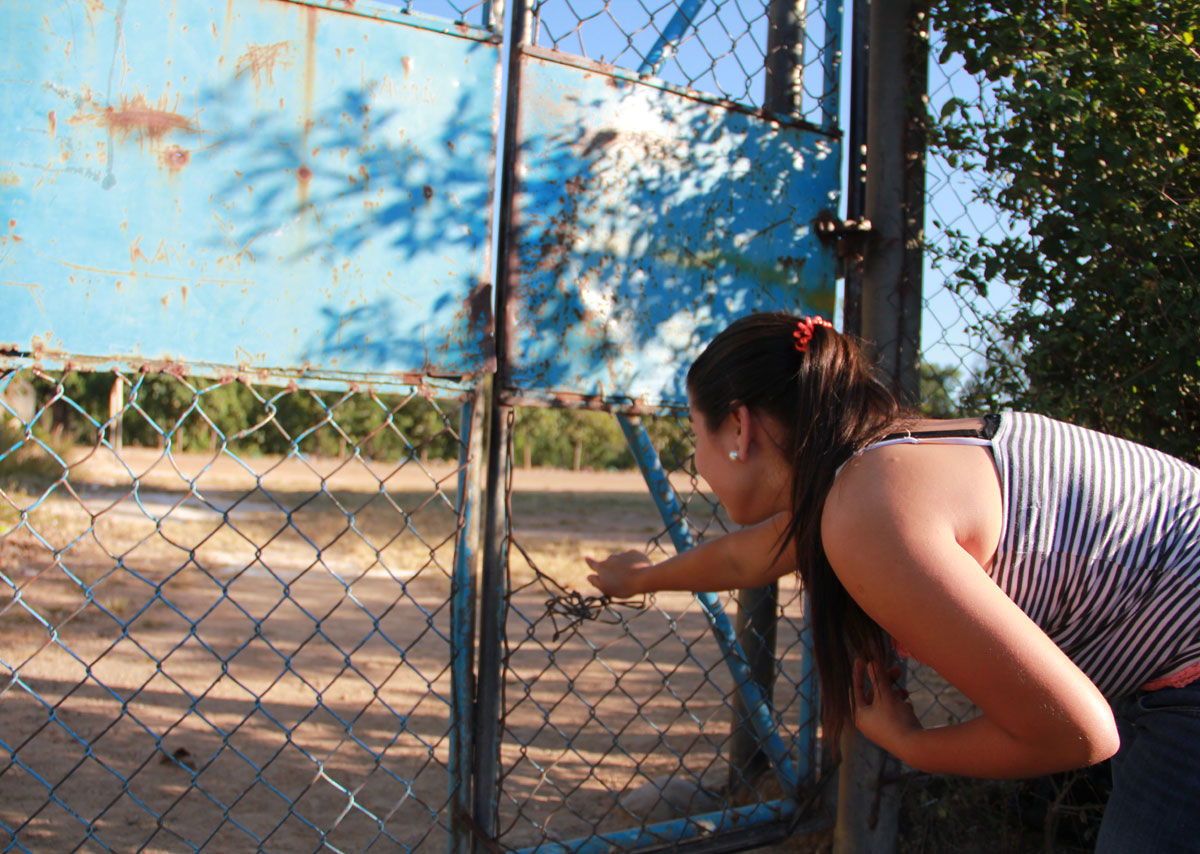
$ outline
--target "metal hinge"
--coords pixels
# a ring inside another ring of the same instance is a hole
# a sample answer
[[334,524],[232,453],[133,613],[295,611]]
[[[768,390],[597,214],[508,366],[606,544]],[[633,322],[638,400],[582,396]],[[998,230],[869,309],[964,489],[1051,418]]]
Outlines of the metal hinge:
[[867,244],[873,233],[871,221],[865,218],[857,219],[841,220],[829,211],[822,211],[815,220],[816,236],[824,242],[833,242],[839,264],[839,276],[844,276],[846,270],[853,264],[860,264],[865,256]]

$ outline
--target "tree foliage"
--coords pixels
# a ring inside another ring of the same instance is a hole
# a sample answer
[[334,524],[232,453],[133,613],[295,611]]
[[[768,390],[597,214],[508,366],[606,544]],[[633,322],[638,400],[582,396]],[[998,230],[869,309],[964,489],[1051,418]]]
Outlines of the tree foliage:
[[[455,459],[460,449],[457,401],[431,399],[418,393],[392,394],[324,390],[217,381],[148,373],[126,378],[120,418],[122,440],[131,445],[166,446],[185,451],[227,449],[240,453],[285,455],[294,451],[332,456],[355,452],[372,459],[399,459],[405,457]],[[105,434],[111,442],[115,425],[108,426],[110,397],[116,377],[111,373],[68,372],[60,377],[39,378],[35,386],[45,416],[38,424],[66,441],[90,446]]]
[[[369,459],[394,460],[409,458],[456,460],[461,450],[458,400],[431,398],[417,392],[392,393],[288,387],[148,373],[124,376],[119,423],[124,444],[171,447],[182,451],[215,451],[222,448],[241,454],[285,455],[296,452],[329,456],[359,455]],[[533,407],[515,409],[513,441],[517,464],[572,469],[632,469],[636,463],[615,416],[606,412]],[[37,376],[31,384],[40,414],[31,426],[38,437],[84,446],[116,439],[115,422],[109,419],[110,396],[118,379],[114,372],[70,372]],[[642,418],[666,468],[687,467],[691,452],[691,437],[684,418],[665,415]],[[0,424],[0,475],[24,470],[24,458],[4,452],[20,443],[24,427],[15,420],[11,426]]]
[[1191,0],[1115,0],[1011,3],[998,0],[936,0],[931,10],[934,26],[944,35],[943,61],[958,53],[968,69],[995,84],[996,103],[988,107],[952,99],[932,121],[930,144],[953,164],[977,164],[988,176],[981,198],[1022,227],[1003,240],[957,237],[958,287],[985,292],[997,279],[1013,286],[1019,299],[1015,312],[992,319],[1002,334],[985,382],[1001,402],[1039,411],[1149,444],[1197,463],[1200,457],[1200,349],[1200,160],[1200,5]]

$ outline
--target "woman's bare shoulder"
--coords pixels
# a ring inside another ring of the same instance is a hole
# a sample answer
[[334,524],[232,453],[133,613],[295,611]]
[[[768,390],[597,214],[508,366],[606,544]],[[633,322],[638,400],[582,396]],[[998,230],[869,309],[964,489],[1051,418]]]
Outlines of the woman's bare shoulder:
[[852,544],[863,536],[890,536],[902,540],[942,533],[951,537],[984,566],[989,564],[998,544],[1002,520],[1000,484],[990,450],[982,446],[923,443],[919,445],[901,444],[870,450],[851,459],[836,478],[827,497],[822,518],[823,538],[843,539]]

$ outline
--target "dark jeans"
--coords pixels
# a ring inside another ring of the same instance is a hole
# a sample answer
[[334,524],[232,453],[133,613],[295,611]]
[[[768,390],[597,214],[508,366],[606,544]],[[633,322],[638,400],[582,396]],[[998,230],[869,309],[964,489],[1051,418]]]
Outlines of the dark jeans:
[[1200,852],[1200,679],[1186,686],[1139,693],[1112,703],[1122,744],[1112,762],[1113,790],[1103,819],[1096,850],[1102,854]]

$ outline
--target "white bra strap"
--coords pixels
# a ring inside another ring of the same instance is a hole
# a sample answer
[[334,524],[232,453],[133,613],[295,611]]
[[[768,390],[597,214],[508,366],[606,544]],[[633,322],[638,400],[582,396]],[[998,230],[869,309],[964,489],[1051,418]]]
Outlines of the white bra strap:
[[954,444],[984,446],[991,446],[993,440],[979,437],[962,436],[922,437],[918,434],[883,440],[864,447],[859,454],[873,449],[898,444]]
[[[873,449],[898,444],[953,444],[992,447],[992,440],[980,437],[962,436],[923,437],[911,434],[905,436],[882,440],[867,446],[858,451],[851,459]],[[834,476],[835,481],[850,460],[849,459],[836,469]]]

